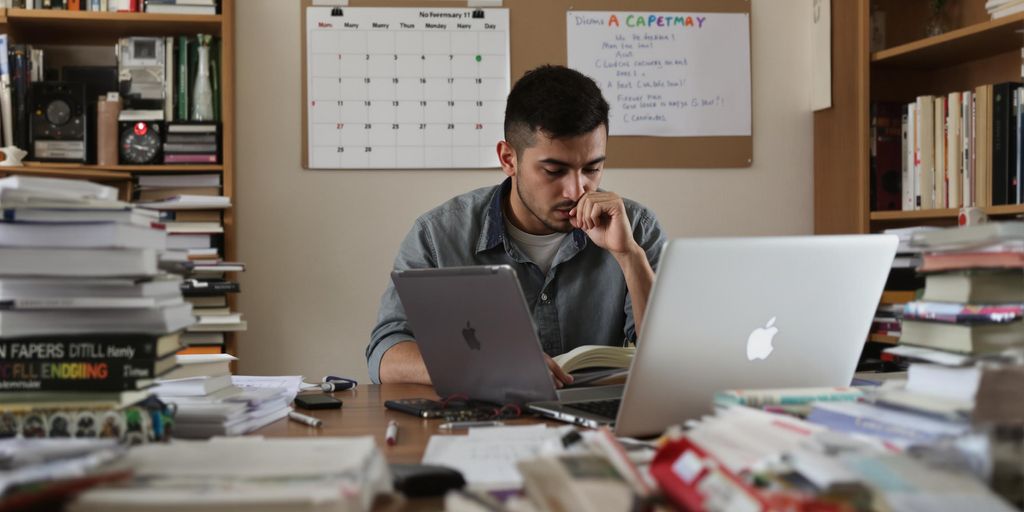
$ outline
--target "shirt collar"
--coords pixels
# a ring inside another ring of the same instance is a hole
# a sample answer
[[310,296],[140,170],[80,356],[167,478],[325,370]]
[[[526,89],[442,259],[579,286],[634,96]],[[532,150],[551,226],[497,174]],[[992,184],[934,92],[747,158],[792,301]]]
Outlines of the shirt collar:
[[[511,178],[509,177],[493,189],[482,225],[483,226],[477,245],[477,254],[494,248],[504,243],[507,236],[504,220],[503,205],[504,198],[508,197],[511,192]],[[579,229],[575,229],[571,232],[573,243],[578,252],[586,246],[587,238],[584,232]]]

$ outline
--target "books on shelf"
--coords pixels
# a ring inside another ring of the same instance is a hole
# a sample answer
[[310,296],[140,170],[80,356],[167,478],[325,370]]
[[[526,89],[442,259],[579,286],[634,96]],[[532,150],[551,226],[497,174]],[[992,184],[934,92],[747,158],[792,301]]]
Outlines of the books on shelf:
[[[896,202],[890,195],[900,195],[900,207],[903,211],[1020,204],[1022,200],[1020,175],[1024,158],[1018,131],[1024,109],[1024,88],[1019,82],[1005,82],[937,95],[922,95],[903,107],[898,117],[889,102],[872,103],[871,120],[872,139],[871,209],[877,212],[892,209]],[[889,169],[897,169],[901,176],[898,180]]]

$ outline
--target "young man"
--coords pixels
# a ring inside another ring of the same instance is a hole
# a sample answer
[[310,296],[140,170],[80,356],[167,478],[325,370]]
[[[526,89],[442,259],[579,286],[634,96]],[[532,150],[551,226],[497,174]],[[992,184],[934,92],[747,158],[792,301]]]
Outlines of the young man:
[[[418,218],[399,249],[394,269],[507,264],[516,269],[552,373],[558,386],[573,380],[550,358],[584,344],[622,345],[635,340],[641,324],[664,236],[651,210],[599,188],[605,159],[609,108],[595,82],[574,70],[558,66],[543,66],[526,73],[514,86],[508,97],[504,125],[505,139],[497,144],[498,159],[507,178],[502,184],[459,195]],[[388,283],[366,353],[369,372],[373,382],[431,383],[393,284]]]

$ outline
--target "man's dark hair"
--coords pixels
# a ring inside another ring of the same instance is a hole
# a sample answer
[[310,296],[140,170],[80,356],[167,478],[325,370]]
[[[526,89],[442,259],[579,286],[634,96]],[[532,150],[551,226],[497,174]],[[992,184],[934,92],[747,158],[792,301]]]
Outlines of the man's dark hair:
[[552,139],[569,138],[588,133],[603,125],[607,130],[609,107],[596,83],[592,79],[581,73],[563,66],[544,65],[527,72],[513,87],[507,99],[504,124],[505,140],[521,155],[524,149],[534,144],[534,134],[539,130]]

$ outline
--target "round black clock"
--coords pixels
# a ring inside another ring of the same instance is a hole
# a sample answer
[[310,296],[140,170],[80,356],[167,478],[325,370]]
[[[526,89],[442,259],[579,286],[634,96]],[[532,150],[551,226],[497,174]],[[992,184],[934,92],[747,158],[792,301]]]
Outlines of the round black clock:
[[119,142],[121,163],[130,164],[151,164],[156,163],[160,153],[161,141],[159,125],[153,122],[138,121],[130,124],[122,129]]

